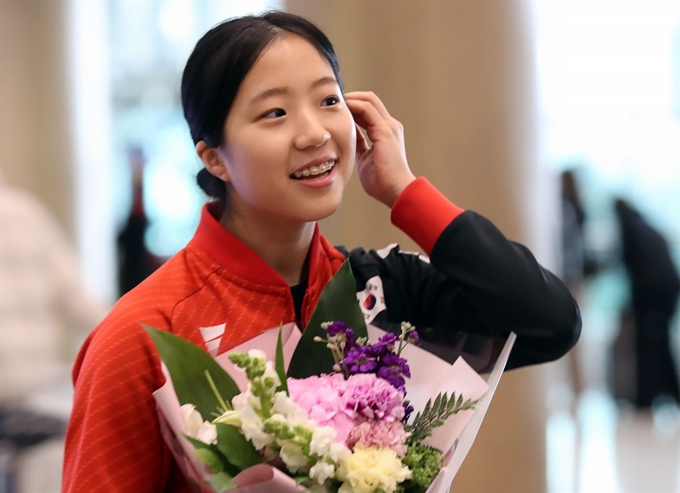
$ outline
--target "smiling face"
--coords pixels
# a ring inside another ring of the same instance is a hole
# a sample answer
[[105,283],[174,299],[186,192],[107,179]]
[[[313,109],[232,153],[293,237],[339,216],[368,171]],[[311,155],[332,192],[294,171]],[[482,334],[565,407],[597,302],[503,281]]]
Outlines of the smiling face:
[[309,42],[296,35],[283,35],[272,43],[250,70],[240,87],[225,123],[225,143],[219,154],[224,167],[223,178],[228,185],[230,211],[249,218],[300,223],[316,221],[328,217],[338,209],[344,189],[350,178],[355,161],[356,137],[354,120],[345,103],[332,69],[328,62]]

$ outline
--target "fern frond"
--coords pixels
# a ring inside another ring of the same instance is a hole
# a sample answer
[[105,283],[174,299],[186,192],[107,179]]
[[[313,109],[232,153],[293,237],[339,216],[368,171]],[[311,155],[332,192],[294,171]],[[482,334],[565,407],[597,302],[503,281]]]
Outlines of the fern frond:
[[454,391],[449,397],[447,393],[442,393],[438,394],[434,401],[428,400],[422,412],[417,413],[412,423],[406,426],[406,431],[410,433],[408,444],[418,443],[430,436],[435,428],[442,426],[449,417],[462,411],[473,409],[480,400],[473,401],[469,399],[464,401],[461,393],[457,396]]

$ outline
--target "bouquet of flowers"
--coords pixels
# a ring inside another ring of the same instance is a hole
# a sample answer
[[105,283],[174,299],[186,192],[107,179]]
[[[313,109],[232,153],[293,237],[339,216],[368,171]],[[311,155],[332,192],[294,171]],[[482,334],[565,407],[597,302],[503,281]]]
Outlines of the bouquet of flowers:
[[326,287],[304,334],[291,324],[270,330],[215,359],[199,348],[167,332],[146,327],[160,353],[167,379],[166,384],[154,393],[159,409],[164,435],[183,471],[198,492],[220,492],[232,489],[251,492],[306,490],[345,493],[410,493],[447,491],[475,436],[511,349],[513,336],[508,340],[487,382],[460,358],[452,365],[418,347],[418,333],[409,322],[402,323],[400,333],[383,332],[376,327],[366,325],[357,302],[349,263],[345,264]]

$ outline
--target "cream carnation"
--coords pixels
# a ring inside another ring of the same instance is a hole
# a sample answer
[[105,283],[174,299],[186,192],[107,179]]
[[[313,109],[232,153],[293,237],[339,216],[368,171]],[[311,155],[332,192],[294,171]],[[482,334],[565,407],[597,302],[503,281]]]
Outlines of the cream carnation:
[[411,477],[411,471],[402,462],[394,451],[390,449],[383,449],[358,445],[352,454],[340,463],[337,472],[337,478],[343,482],[338,493],[372,493],[378,489],[386,493],[393,493],[400,483]]

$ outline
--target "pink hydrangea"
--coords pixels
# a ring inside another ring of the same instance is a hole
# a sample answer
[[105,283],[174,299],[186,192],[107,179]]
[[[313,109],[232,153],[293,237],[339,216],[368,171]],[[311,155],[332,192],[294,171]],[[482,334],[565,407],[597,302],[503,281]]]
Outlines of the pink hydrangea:
[[345,393],[346,383],[342,374],[333,374],[331,375],[314,376],[303,379],[288,379],[287,383],[290,397],[303,409],[307,412],[309,418],[321,426],[331,426],[337,431],[336,442],[344,442],[352,428],[354,415],[347,407],[346,402],[342,397]]
[[349,377],[342,400],[346,402],[346,406],[355,413],[355,418],[361,417],[371,419],[389,421],[400,421],[404,418],[403,394],[389,383],[373,374],[357,374]]
[[408,435],[405,430],[402,422],[396,421],[391,422],[371,420],[365,420],[355,425],[347,439],[347,445],[351,450],[358,444],[368,446],[375,446],[381,448],[391,448],[400,458],[405,455],[407,448],[405,444]]

